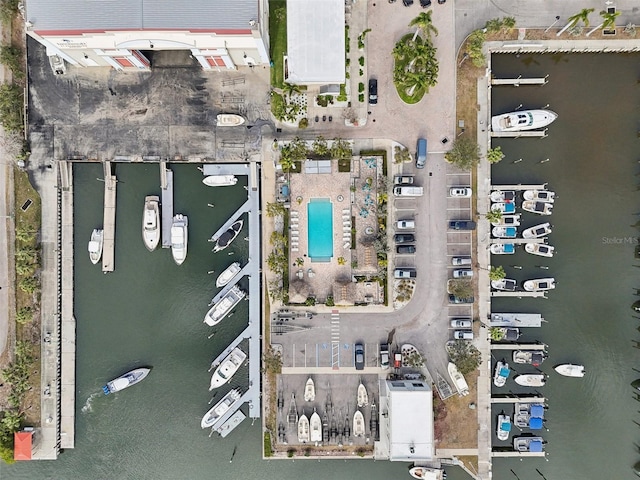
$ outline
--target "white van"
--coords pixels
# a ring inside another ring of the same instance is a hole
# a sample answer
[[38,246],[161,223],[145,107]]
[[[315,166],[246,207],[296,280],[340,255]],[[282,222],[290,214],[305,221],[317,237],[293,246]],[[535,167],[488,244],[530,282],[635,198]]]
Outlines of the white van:
[[421,169],[425,167],[427,158],[427,140],[423,138],[419,138],[417,142],[416,159],[416,168]]
[[415,221],[413,220],[398,220],[396,224],[396,228],[399,230],[415,229]]
[[473,335],[473,331],[469,330],[455,330],[454,334],[454,338],[456,339],[467,340],[473,340],[474,336]]
[[413,196],[413,197],[418,196],[422,196],[424,192],[423,187],[411,186],[396,186],[393,190],[394,196],[402,196],[406,197]]

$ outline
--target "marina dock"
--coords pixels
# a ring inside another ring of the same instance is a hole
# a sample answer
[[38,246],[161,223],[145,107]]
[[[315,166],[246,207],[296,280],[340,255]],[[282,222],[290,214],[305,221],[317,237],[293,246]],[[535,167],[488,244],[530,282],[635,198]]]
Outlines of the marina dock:
[[169,169],[165,168],[164,172],[161,176],[161,226],[162,248],[171,248],[171,228],[173,220],[173,172]]
[[508,131],[496,132],[492,131],[491,136],[495,138],[507,138],[534,137],[543,138],[547,136],[547,129],[542,130],[520,131]]
[[491,185],[490,190],[498,190],[502,191],[509,190],[519,191],[528,190],[546,190],[547,183],[542,184],[538,184],[536,185],[528,184],[502,185]]
[[212,236],[210,240],[212,242],[214,242],[238,220],[243,213],[249,212],[249,217],[251,217],[251,203],[250,198],[235,212],[231,216]]
[[529,313],[491,313],[489,321],[489,327],[540,327],[544,321],[542,315]]
[[115,175],[112,175],[111,162],[105,161],[103,165],[104,169],[104,205],[103,228],[103,241],[102,264],[102,271],[105,273],[114,271],[115,265],[115,229],[116,225],[115,221],[116,213],[116,191],[117,179]]
[[499,457],[503,458],[510,457],[545,457],[546,455],[545,451],[539,452],[521,452],[513,450],[511,451],[492,451],[490,455],[494,458]]
[[491,291],[491,297],[501,297],[524,298],[546,298],[546,291],[534,291],[536,292],[528,291],[517,291],[513,292],[507,291]]
[[538,343],[532,344],[491,344],[490,347],[493,350],[533,350],[544,351],[548,347],[544,344]]
[[491,239],[491,243],[502,244],[518,244],[535,243],[544,244],[546,239],[542,238],[494,238],[496,239]]
[[544,85],[549,82],[547,81],[548,75],[544,77],[532,78],[522,78],[522,76],[518,76],[517,78],[505,79],[491,78],[491,85],[500,86],[504,85],[518,87],[521,85]]
[[250,272],[255,268],[251,263],[251,259],[249,261],[232,280],[226,285],[222,289],[222,290],[215,295],[209,305],[210,306],[216,303],[222,299],[245,275],[250,275]]
[[505,404],[528,403],[534,403],[543,404],[547,401],[545,397],[537,396],[527,396],[508,395],[504,396],[494,396],[490,399],[492,404]]

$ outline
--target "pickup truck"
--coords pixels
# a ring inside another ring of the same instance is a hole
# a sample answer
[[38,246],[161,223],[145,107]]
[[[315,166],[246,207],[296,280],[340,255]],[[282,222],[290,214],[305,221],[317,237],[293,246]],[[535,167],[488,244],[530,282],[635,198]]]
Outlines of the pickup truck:
[[396,186],[393,190],[394,195],[400,197],[411,197],[422,196],[424,193],[423,187],[411,186]]

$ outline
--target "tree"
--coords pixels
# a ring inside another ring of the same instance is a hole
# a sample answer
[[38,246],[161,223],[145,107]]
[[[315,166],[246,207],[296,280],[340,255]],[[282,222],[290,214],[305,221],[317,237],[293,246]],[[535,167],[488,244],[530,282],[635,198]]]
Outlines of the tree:
[[481,30],[475,30],[468,38],[467,48],[466,52],[471,60],[473,65],[479,68],[486,64],[486,57],[483,52],[483,47],[486,36],[485,32]]
[[448,285],[448,292],[459,298],[464,299],[473,298],[473,285],[471,280],[467,278],[461,279],[455,279],[449,280]]
[[491,223],[496,223],[501,221],[503,215],[501,210],[497,209],[491,209],[485,216],[486,219]]
[[414,26],[418,28],[414,37],[414,41],[419,31],[422,31],[426,38],[430,40],[434,34],[436,36],[438,35],[438,31],[434,25],[433,25],[431,16],[432,14],[432,9],[427,12],[422,12],[409,23],[409,26]]
[[491,340],[496,341],[501,341],[504,337],[506,333],[506,329],[501,327],[491,327],[489,331],[489,335]]
[[601,17],[603,18],[603,21],[598,25],[589,31],[586,35],[588,37],[597,30],[601,28],[604,30],[609,30],[607,29],[615,28],[615,22],[616,18],[620,15],[619,11],[612,12],[610,13],[604,10],[599,12]]
[[16,273],[21,276],[30,275],[34,275],[36,266],[32,263],[21,259],[17,259],[16,264]]
[[296,94],[299,94],[301,91],[300,86],[285,82],[284,85],[283,90],[284,92],[289,98]]
[[334,138],[331,148],[331,154],[332,158],[341,160],[344,159],[350,159],[353,154],[351,144],[347,141],[340,138]]
[[507,276],[506,275],[504,268],[501,266],[496,266],[498,267],[491,266],[489,274],[489,277],[491,281],[498,281],[503,279]]
[[280,275],[284,273],[287,262],[287,258],[284,252],[280,252],[275,250],[268,255],[267,260],[267,264],[270,270],[276,274]]
[[270,243],[276,250],[283,251],[287,243],[287,237],[283,234],[277,231],[273,231],[270,236]]
[[346,261],[344,257],[338,257],[337,259],[338,265],[342,265],[341,266],[346,264]]
[[326,139],[322,136],[317,136],[312,145],[312,150],[314,154],[323,157],[327,156],[330,153]]
[[289,145],[291,153],[291,158],[294,160],[304,160],[307,156],[307,146],[306,142],[299,137],[295,137],[290,143]]
[[452,345],[448,349],[449,357],[463,376],[476,370],[481,365],[481,354],[479,350],[469,342],[462,340],[455,340]]
[[588,18],[589,14],[596,10],[593,8],[585,8],[576,14],[568,18],[568,23],[555,35],[559,36],[563,33],[568,29],[573,27],[578,26],[579,22],[584,23],[585,27],[589,27],[589,22]]
[[279,301],[284,302],[286,295],[282,285],[282,281],[279,277],[278,279],[270,280],[268,284],[268,292],[270,297],[272,301]]
[[408,42],[404,41],[397,42],[392,51],[392,55],[396,61],[403,60],[412,56],[414,51],[413,49],[413,45]]
[[463,137],[459,137],[454,142],[451,150],[445,154],[445,160],[463,170],[469,171],[479,162],[479,149],[477,144],[468,139]]
[[396,145],[394,148],[394,162],[396,163],[400,163],[411,162],[412,160],[411,155],[408,148],[404,148],[400,146]]
[[269,217],[283,216],[284,215],[286,210],[284,204],[284,203],[279,202],[269,203],[268,201],[266,211],[266,215]]
[[505,156],[503,152],[502,151],[500,146],[498,146],[494,148],[490,148],[487,152],[487,159],[490,164],[494,164],[500,162]]

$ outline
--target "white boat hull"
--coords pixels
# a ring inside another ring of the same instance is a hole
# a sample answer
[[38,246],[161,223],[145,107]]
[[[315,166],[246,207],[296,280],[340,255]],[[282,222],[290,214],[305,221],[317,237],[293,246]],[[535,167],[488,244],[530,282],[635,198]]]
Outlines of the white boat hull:
[[150,372],[151,368],[139,368],[130,371],[115,379],[107,383],[107,385],[103,386],[103,391],[106,395],[123,390],[142,381]]
[[555,289],[555,278],[541,278],[539,279],[534,279],[525,281],[523,285],[524,290],[532,292],[541,291],[546,291],[550,290]]
[[514,380],[518,385],[530,387],[540,387],[545,385],[546,379],[544,374],[525,374],[514,377]]
[[561,375],[571,377],[580,378],[584,377],[585,373],[584,366],[580,365],[568,364],[562,364],[555,367],[554,370]]
[[521,214],[514,214],[512,215],[502,215],[499,220],[493,221],[491,223],[492,226],[519,226],[520,222]]
[[425,480],[443,480],[444,477],[442,469],[437,469],[426,467],[413,466],[409,471],[411,477],[418,479]]
[[457,391],[460,396],[465,396],[469,394],[469,388],[467,383],[463,375],[459,371],[454,363],[449,362],[448,367],[448,372],[451,379]]
[[310,439],[310,424],[308,418],[303,414],[298,421],[298,439],[299,443],[307,443]]
[[502,414],[498,415],[497,432],[497,436],[498,440],[503,441],[507,441],[510,433],[511,420],[509,416]]
[[310,442],[322,442],[322,422],[320,417],[315,411],[310,418]]
[[369,404],[368,395],[368,394],[365,386],[361,383],[360,383],[357,390],[357,406],[359,407],[363,407]]
[[210,326],[214,326],[221,322],[247,294],[235,285],[226,293],[226,295],[219,300],[209,309],[204,318],[204,323]]
[[235,175],[212,175],[205,177],[202,181],[204,185],[213,187],[224,186],[232,186],[237,184],[238,180]]
[[507,227],[500,226],[492,228],[492,235],[496,238],[516,238],[517,234],[517,229],[514,227]]
[[544,190],[527,190],[523,192],[523,196],[524,200],[531,200],[541,202],[553,203],[555,200],[555,192]]
[[90,260],[94,265],[98,263],[102,256],[103,249],[104,233],[102,229],[93,229],[90,240],[88,246],[88,251]]
[[234,262],[226,269],[219,275],[216,281],[216,287],[220,288],[226,285],[241,271],[241,267],[239,262]]
[[548,257],[548,258],[553,257],[555,248],[551,246],[543,244],[533,243],[526,243],[525,246],[525,250],[527,253],[539,256]]
[[498,255],[514,254],[515,252],[515,245],[513,244],[491,244],[490,246],[490,250],[491,254]]
[[552,231],[550,223],[546,222],[529,228],[524,230],[522,234],[523,238],[540,238],[545,236],[551,233]]
[[522,209],[529,212],[544,216],[552,215],[553,204],[537,201],[530,200],[526,200],[522,202]]
[[493,132],[511,132],[532,130],[544,128],[557,119],[557,115],[554,111],[538,109],[536,110],[526,110],[507,113],[492,117],[491,122]]
[[234,114],[217,114],[217,126],[226,127],[240,126],[245,123],[244,117]]
[[160,240],[160,224],[159,201],[159,196],[146,196],[143,211],[142,232],[143,242],[146,248],[150,251],[156,250]]
[[187,255],[188,235],[188,217],[182,214],[178,214],[174,216],[171,228],[171,247],[173,259],[177,265],[181,265],[185,260]]
[[365,426],[363,414],[359,410],[355,412],[353,420],[353,433],[354,437],[363,437],[365,433]]
[[496,365],[493,380],[494,385],[497,387],[503,387],[506,383],[507,377],[508,379],[508,375],[503,372],[509,370],[509,365],[505,362],[499,361]]
[[315,399],[315,388],[313,380],[309,377],[308,379],[305,386],[304,396],[304,400],[310,402],[314,401]]
[[222,418],[224,414],[230,410],[236,402],[240,399],[241,395],[239,389],[234,389],[229,392],[204,415],[201,422],[201,428],[205,429],[206,428],[214,427],[217,422]]
[[232,243],[242,230],[244,224],[244,220],[238,220],[231,225],[231,227],[224,232],[217,238],[211,238],[216,243],[213,250],[215,252],[221,251],[225,249]]
[[246,359],[247,355],[243,351],[236,347],[221,363],[214,372],[212,376],[209,391],[218,388],[227,383],[228,383]]

